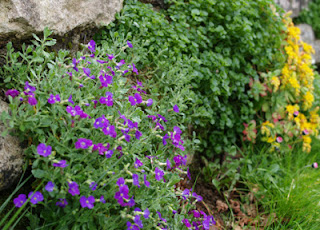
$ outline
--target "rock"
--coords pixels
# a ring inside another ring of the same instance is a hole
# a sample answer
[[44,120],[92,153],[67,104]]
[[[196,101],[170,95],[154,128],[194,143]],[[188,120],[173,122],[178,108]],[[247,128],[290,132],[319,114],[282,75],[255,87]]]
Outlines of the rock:
[[275,3],[279,5],[286,11],[292,11],[292,17],[297,17],[302,9],[307,8],[308,5],[311,0],[275,0]]
[[295,25],[299,28],[301,32],[301,39],[305,42],[309,44],[313,43],[315,39],[314,31],[313,30],[311,26],[307,24],[297,24],[299,25]]
[[[9,135],[5,137],[0,136],[0,191],[10,187],[18,178],[22,173],[22,166],[24,162],[23,157],[23,152],[19,145],[18,139]],[[0,100],[0,115],[4,111],[8,111],[8,105],[4,102]],[[4,125],[0,123],[0,132],[2,133],[4,130]]]
[[81,28],[82,30],[90,28],[98,28],[109,23],[113,20],[116,13],[121,10],[123,0],[40,0],[0,0],[0,41],[6,44],[9,40],[22,39],[27,37],[31,37],[32,33],[38,34],[42,34],[45,27],[53,30],[54,34],[61,36],[77,28]]
[[320,62],[320,40],[315,40],[312,44],[313,47],[315,51],[315,55],[313,55],[314,60],[314,64],[315,63],[319,64]]
[[312,55],[313,63],[320,63],[320,40],[316,40],[315,37],[314,32],[311,26],[307,24],[298,24],[297,27],[300,28],[301,32],[301,40],[309,44],[314,48],[315,52],[316,53]]

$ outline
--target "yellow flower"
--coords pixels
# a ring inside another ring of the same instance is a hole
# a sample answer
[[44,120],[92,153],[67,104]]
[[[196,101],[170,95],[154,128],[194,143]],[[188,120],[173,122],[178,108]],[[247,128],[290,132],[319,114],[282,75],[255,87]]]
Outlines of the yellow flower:
[[312,104],[314,100],[314,97],[310,91],[308,91],[303,97],[304,103],[303,101],[304,109],[306,110],[310,108],[311,108]]
[[278,77],[274,76],[273,76],[271,80],[271,84],[275,87],[274,88],[273,92],[276,92],[278,89],[280,85],[280,81]]
[[304,42],[301,42],[303,47],[303,50],[308,54],[312,54],[310,53],[314,54],[315,52],[312,46]]

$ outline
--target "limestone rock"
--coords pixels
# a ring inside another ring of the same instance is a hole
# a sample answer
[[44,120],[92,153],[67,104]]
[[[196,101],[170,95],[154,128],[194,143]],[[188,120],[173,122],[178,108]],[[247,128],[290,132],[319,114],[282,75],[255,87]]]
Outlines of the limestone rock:
[[[23,158],[23,152],[19,145],[18,139],[9,135],[5,137],[0,136],[0,191],[10,187],[18,178],[22,173],[22,166],[24,161]],[[0,100],[0,115],[4,111],[8,111],[8,105],[4,102]],[[2,133],[4,130],[4,125],[0,123],[0,132]]]
[[301,33],[301,39],[305,42],[309,44],[313,43],[315,39],[315,37],[314,32],[311,26],[307,24],[299,24],[296,26],[300,29]]
[[121,10],[123,0],[22,0],[0,0],[0,41],[7,41],[13,37],[19,38],[28,37],[33,33],[39,34],[42,33],[45,27],[53,30],[55,35],[62,35],[76,28],[97,28],[108,24],[113,20],[116,13]]
[[312,55],[313,61],[313,63],[320,63],[320,40],[316,40],[314,33],[314,32],[311,26],[307,24],[298,24],[297,27],[300,28],[301,34],[301,40],[309,44],[314,48],[315,52],[316,53]]
[[292,11],[292,17],[297,17],[302,9],[307,8],[308,5],[311,0],[275,0],[275,3],[279,5],[286,11]]

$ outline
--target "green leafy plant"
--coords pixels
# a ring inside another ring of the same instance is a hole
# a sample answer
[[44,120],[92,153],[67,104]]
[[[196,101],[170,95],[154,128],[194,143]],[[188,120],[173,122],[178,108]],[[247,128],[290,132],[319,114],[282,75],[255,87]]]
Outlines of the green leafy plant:
[[[191,177],[186,167],[187,155],[181,152],[193,152],[195,140],[190,140],[181,132],[186,128],[180,125],[183,120],[182,105],[179,109],[179,100],[175,98],[165,104],[158,103],[158,95],[153,95],[147,86],[147,81],[138,81],[139,72],[134,63],[137,57],[135,53],[135,43],[121,41],[110,46],[106,43],[98,47],[92,39],[84,50],[71,60],[67,51],[60,50],[55,60],[45,61],[47,54],[41,47],[46,43],[47,35],[45,30],[45,38],[19,55],[28,61],[28,69],[16,69],[24,72],[26,77],[13,82],[7,81],[6,85],[15,87],[5,92],[10,102],[10,114],[4,112],[1,119],[9,121],[10,127],[20,131],[17,134],[21,141],[29,141],[29,146],[25,150],[26,157],[32,161],[32,173],[36,180],[33,191],[28,194],[20,194],[13,201],[18,210],[14,216],[3,226],[5,230],[10,227],[23,211],[30,221],[29,229],[43,228],[56,229],[105,229],[144,228],[148,229],[179,228],[188,227],[194,218],[189,212],[202,197],[189,190],[182,191],[174,185],[185,176]],[[213,218],[203,213],[198,226],[207,229],[214,223]],[[17,56],[10,48],[9,53],[14,59],[7,58],[8,63],[5,69],[10,72],[10,66],[16,66]],[[34,66],[34,59],[43,61]]]

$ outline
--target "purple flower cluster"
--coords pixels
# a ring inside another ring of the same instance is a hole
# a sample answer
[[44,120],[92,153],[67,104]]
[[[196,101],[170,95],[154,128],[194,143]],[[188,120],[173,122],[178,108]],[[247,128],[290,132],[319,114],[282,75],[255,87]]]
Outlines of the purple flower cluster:
[[92,140],[87,139],[83,138],[79,138],[77,142],[75,144],[75,148],[78,149],[86,149],[90,147],[91,145],[92,147],[93,142],[92,144]]
[[77,105],[73,108],[72,106],[68,106],[67,105],[66,110],[71,116],[75,116],[79,115],[81,119],[82,118],[86,118],[89,117],[88,114],[87,114],[83,111],[79,105]]
[[108,85],[112,84],[113,78],[113,77],[105,73],[104,75],[100,75],[99,78],[99,79],[101,83],[102,87],[108,87]]
[[35,105],[37,104],[37,100],[36,100],[34,92],[36,91],[36,88],[30,85],[28,81],[26,81],[25,84],[24,90],[25,89],[24,93],[27,97],[28,95],[28,103],[31,105]]
[[61,101],[60,96],[59,94],[55,95],[55,96],[52,94],[51,93],[49,98],[48,101],[49,104],[53,104],[57,102],[60,102]]
[[80,201],[79,199],[81,207],[84,208],[92,209],[94,206],[95,198],[93,196],[89,196],[87,199],[85,196],[81,196]]
[[52,148],[49,144],[47,147],[44,143],[40,143],[37,147],[37,153],[41,156],[46,157],[50,155],[52,150]]
[[10,96],[14,98],[18,96],[20,93],[18,90],[14,89],[11,89],[7,90],[5,94],[6,96]]
[[108,106],[112,106],[113,104],[113,94],[110,92],[106,92],[106,97],[100,97],[99,102],[102,104],[106,104]]
[[[117,184],[119,187],[119,191],[116,192],[114,197],[122,207],[129,206],[129,207],[133,207],[135,204],[135,202],[132,196],[130,199],[129,194],[129,189],[127,185],[125,185],[125,181],[122,177],[117,180]],[[128,199],[128,202],[126,203],[123,201],[127,201]]]
[[129,96],[128,99],[131,104],[131,106],[136,106],[134,105],[139,104],[143,102],[141,95],[139,93],[135,93],[134,96]]

